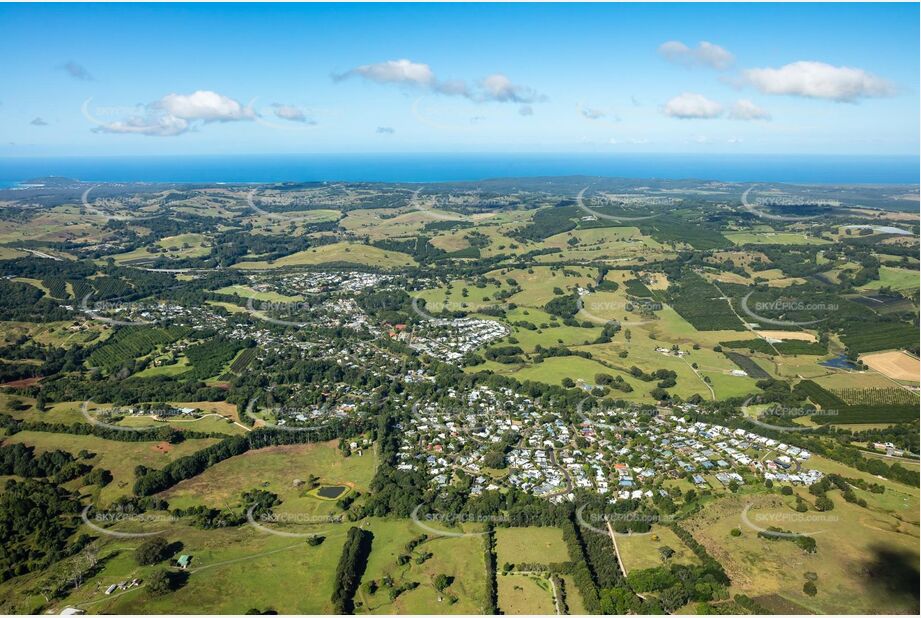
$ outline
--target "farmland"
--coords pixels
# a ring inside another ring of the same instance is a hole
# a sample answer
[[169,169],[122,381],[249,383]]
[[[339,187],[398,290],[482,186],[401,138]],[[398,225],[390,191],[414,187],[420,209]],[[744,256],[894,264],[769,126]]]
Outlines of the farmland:
[[[7,222],[0,221],[0,335],[0,515],[10,538],[0,559],[0,598],[11,613],[57,614],[70,605],[94,613],[612,614],[633,615],[697,612],[912,612],[917,600],[886,564],[912,576],[918,557],[918,310],[912,282],[918,240],[910,235],[838,233],[865,220],[914,228],[912,220],[886,209],[891,194],[881,188],[764,185],[769,195],[827,195],[843,203],[818,220],[765,222],[738,203],[745,186],[736,183],[571,177],[426,184],[326,182],[196,186],[150,183],[100,187],[97,207],[120,218],[78,214],[85,185],[5,191]],[[779,541],[746,524],[767,522],[815,540]],[[581,519],[582,509],[614,522],[617,544]],[[153,531],[169,544],[151,565],[144,545]],[[99,309],[80,306],[88,293]]]

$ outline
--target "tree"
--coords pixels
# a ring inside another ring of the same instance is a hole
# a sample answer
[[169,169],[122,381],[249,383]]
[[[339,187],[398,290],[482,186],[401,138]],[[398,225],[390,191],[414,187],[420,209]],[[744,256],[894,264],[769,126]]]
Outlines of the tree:
[[806,581],[803,586],[803,592],[809,596],[815,596],[817,593],[817,588],[815,584],[811,581]]
[[135,558],[138,564],[142,566],[153,565],[163,561],[169,556],[169,543],[162,537],[155,537],[139,545],[135,552]]
[[146,587],[150,594],[159,596],[172,591],[172,583],[170,575],[166,569],[159,569],[152,574],[147,580]]
[[438,574],[434,579],[433,583],[436,589],[440,592],[444,591],[451,583],[452,578],[445,574]]

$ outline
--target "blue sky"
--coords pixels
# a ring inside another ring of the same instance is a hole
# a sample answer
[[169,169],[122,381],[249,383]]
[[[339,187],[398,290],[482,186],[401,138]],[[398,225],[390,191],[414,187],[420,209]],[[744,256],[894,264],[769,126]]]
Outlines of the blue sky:
[[917,4],[419,5],[4,5],[0,5],[0,118],[1,156],[212,154],[357,152],[584,152],[917,154],[919,149],[919,13]]

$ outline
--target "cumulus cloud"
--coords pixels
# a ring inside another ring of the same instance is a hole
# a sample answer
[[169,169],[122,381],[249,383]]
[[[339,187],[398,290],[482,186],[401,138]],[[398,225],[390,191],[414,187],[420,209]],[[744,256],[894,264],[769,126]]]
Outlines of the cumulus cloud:
[[381,134],[394,134],[395,130],[391,127],[380,126],[376,128],[376,133]]
[[424,86],[432,85],[435,81],[435,76],[428,64],[418,63],[405,59],[399,59],[373,64],[363,65],[340,74],[333,74],[333,80],[340,81],[356,75],[380,83],[391,83]]
[[486,100],[520,103],[528,104],[543,100],[544,97],[529,87],[513,83],[506,75],[497,73],[489,76],[483,80],[481,84],[482,90],[480,97]]
[[59,68],[75,79],[83,81],[92,81],[95,79],[86,68],[79,64],[73,61],[69,61],[58,67]]
[[545,97],[530,87],[513,83],[506,75],[499,73],[491,74],[473,86],[462,79],[439,80],[429,65],[405,59],[399,59],[373,64],[363,65],[332,76],[334,81],[339,82],[356,76],[381,84],[393,84],[425,90],[436,94],[464,97],[477,102],[495,101],[528,104],[544,100]]
[[45,120],[40,117],[35,117],[30,123],[30,125],[35,126],[47,126],[48,124]]
[[104,124],[94,129],[95,132],[123,134],[133,134],[151,136],[176,136],[184,133],[190,129],[190,123],[183,119],[168,115],[161,115],[157,116],[137,116]]
[[734,62],[734,56],[728,51],[720,46],[702,40],[696,48],[692,48],[679,41],[668,41],[659,46],[658,52],[667,61],[689,67],[707,67],[718,70],[728,70]]
[[217,122],[249,121],[256,119],[256,113],[251,107],[245,106],[233,99],[212,91],[200,90],[188,95],[172,93],[146,106],[146,113],[130,117],[124,120],[100,124],[94,131],[109,133],[136,134],[152,136],[174,136],[182,134],[194,128],[197,123],[203,124]]
[[154,105],[159,108],[165,110],[167,114],[186,120],[201,120],[205,122],[226,122],[240,120],[250,120],[255,118],[255,113],[253,109],[245,106],[233,99],[212,91],[200,90],[188,95],[176,94],[168,94]]
[[273,103],[272,107],[274,115],[279,118],[288,121],[309,124],[315,124],[315,121],[309,120],[303,110],[297,106],[279,103]]
[[723,107],[718,103],[707,98],[701,94],[685,92],[669,100],[665,105],[663,111],[667,116],[683,119],[709,119],[719,117],[723,112]]
[[746,99],[740,99],[735,103],[730,112],[729,117],[736,120],[742,120],[746,121],[757,120],[770,120],[771,116],[768,112],[751,101]]
[[892,96],[895,92],[895,86],[889,81],[858,68],[835,66],[820,62],[810,61],[799,61],[776,68],[756,68],[743,71],[743,79],[765,94],[827,99],[839,102],[854,102],[862,98]]

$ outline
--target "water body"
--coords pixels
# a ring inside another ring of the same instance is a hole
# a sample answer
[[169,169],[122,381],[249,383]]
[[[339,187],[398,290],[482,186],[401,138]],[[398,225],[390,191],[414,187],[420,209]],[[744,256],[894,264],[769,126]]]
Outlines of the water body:
[[344,486],[321,486],[317,491],[318,496],[328,499],[336,499],[345,492],[348,488]]
[[839,369],[850,369],[848,370],[856,369],[856,365],[846,357],[845,353],[838,356],[820,363],[823,366]]
[[362,181],[407,182],[471,181],[491,178],[582,175],[639,178],[716,180],[730,182],[777,182],[819,184],[917,184],[919,180],[919,156],[845,156],[602,154],[348,154],[312,155],[254,155],[212,156],[0,158],[0,186],[12,186],[30,179],[47,176],[61,176],[93,182],[185,182],[190,183],[316,181]]

